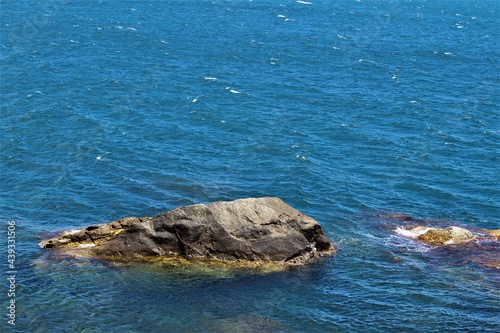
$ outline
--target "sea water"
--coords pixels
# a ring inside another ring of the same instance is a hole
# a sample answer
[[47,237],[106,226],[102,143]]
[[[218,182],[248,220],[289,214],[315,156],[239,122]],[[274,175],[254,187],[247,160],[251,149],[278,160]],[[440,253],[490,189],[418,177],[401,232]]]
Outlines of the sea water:
[[[152,0],[146,1],[0,0],[1,118],[0,172],[1,176],[1,332],[498,332],[500,322],[500,271],[454,256],[443,255],[396,232],[403,222],[383,217],[401,212],[425,220],[484,229],[500,228],[500,122],[499,107],[500,5],[498,1],[365,0],[309,1],[279,0]],[[117,265],[89,260],[53,257],[36,243],[54,232],[75,229],[128,216],[150,216],[183,205],[258,196],[277,196],[318,221],[338,251],[334,256],[307,267],[265,274],[241,271],[218,273],[149,265]],[[8,306],[15,300],[14,327]],[[14,244],[15,258],[8,256],[8,245]],[[14,295],[11,291],[10,272],[15,274]]]

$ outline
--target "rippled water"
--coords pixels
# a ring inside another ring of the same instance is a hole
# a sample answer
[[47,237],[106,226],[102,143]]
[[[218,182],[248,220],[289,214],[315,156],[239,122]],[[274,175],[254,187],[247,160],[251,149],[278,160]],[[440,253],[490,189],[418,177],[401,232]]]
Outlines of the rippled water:
[[[444,253],[402,237],[394,231],[402,222],[385,218],[386,213],[401,212],[432,221],[486,229],[500,228],[499,3],[495,1],[267,1],[68,1],[0,1],[1,29],[1,190],[2,248],[7,249],[7,221],[16,222],[16,327],[8,325],[5,309],[1,325],[16,332],[497,332],[500,324],[500,272],[465,260],[460,253]],[[254,196],[276,196],[318,220],[338,249],[337,255],[312,266],[267,274],[244,272],[202,272],[155,265],[125,266],[94,261],[55,258],[38,247],[36,242],[52,232],[106,222],[126,216],[150,216],[181,205]],[[8,285],[3,274],[2,308],[6,309]],[[1,259],[3,272],[7,271],[6,259]]]

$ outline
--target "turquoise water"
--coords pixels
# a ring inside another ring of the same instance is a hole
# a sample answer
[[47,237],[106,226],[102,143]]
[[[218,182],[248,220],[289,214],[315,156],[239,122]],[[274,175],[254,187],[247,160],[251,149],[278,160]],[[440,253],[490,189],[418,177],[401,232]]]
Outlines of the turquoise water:
[[[497,332],[500,325],[500,271],[483,267],[452,253],[443,253],[403,238],[394,231],[399,222],[383,217],[396,211],[445,225],[450,223],[484,229],[500,228],[500,96],[500,4],[496,1],[269,1],[65,1],[1,1],[1,148],[0,152],[2,245],[2,328],[14,332]],[[39,240],[53,232],[114,220],[126,216],[149,216],[183,205],[256,196],[277,196],[317,220],[339,251],[333,257],[307,267],[263,275],[249,272],[230,272],[220,275],[153,266],[117,266],[95,261],[54,258],[37,246]],[[16,222],[16,326],[7,323],[7,239],[8,221]]]

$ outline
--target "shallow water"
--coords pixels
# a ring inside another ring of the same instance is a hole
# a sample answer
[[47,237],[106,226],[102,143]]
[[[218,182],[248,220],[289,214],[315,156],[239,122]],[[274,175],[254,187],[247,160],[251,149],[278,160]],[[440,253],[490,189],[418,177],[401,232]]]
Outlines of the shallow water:
[[[7,249],[7,221],[16,222],[16,327],[12,327],[2,314],[4,328],[17,332],[496,332],[499,326],[500,272],[433,249],[398,235],[395,229],[404,222],[387,219],[385,213],[400,212],[433,221],[485,229],[500,228],[499,139],[499,4],[495,1],[310,1],[156,1],[4,1],[0,1],[1,29],[1,190],[2,248]],[[166,267],[117,266],[95,261],[54,258],[35,243],[51,233],[130,216],[149,216],[183,205],[258,196],[276,196],[318,220],[339,251],[333,257],[307,267],[272,273],[224,272],[223,276]],[[6,282],[1,304],[7,305]],[[2,271],[9,269],[2,259]]]

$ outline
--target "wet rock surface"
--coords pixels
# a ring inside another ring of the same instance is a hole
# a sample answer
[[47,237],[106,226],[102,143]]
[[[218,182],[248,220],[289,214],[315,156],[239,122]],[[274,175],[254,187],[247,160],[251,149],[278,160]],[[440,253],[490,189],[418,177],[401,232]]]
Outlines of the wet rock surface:
[[500,229],[488,230],[481,229],[470,226],[461,226],[449,225],[450,221],[428,220],[415,218],[408,215],[400,214],[390,214],[385,217],[390,221],[397,223],[396,230],[398,234],[416,241],[431,247],[429,250],[434,259],[442,257],[445,260],[454,262],[458,264],[470,263],[474,263],[484,267],[500,269]]
[[104,224],[93,225],[81,230],[64,233],[57,237],[43,241],[39,244],[42,248],[55,249],[71,254],[106,259],[142,259],[158,257],[180,256],[190,259],[208,258],[226,261],[277,262],[289,265],[302,265],[316,260],[324,255],[334,253],[334,248],[324,235],[321,226],[312,218],[301,213],[278,198],[267,197],[243,199],[227,202],[216,202],[209,204],[199,204],[182,207],[151,217],[129,217]]
[[500,239],[500,229],[495,229],[497,230],[486,230],[484,231],[494,237],[496,237],[499,241]]
[[439,228],[427,228],[427,230],[417,237],[418,240],[428,244],[435,245],[454,245],[463,244],[470,241],[474,238],[473,234],[469,230],[455,226],[451,226],[443,229]]

